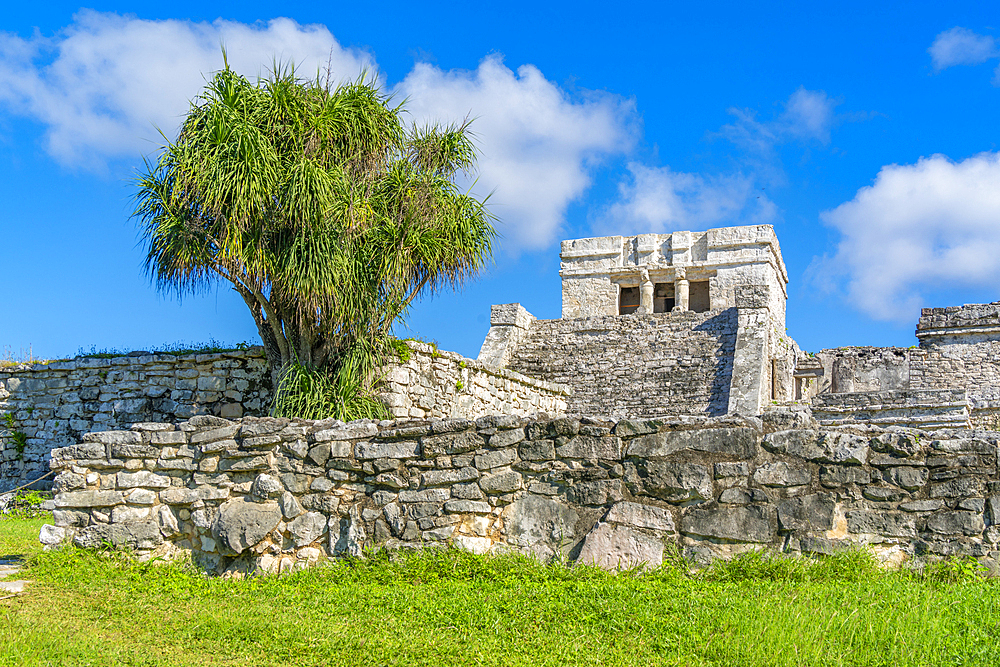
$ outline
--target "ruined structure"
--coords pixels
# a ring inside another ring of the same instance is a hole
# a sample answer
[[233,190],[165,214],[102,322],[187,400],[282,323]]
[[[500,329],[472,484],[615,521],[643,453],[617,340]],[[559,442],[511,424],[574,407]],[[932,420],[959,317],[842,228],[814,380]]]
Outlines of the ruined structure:
[[538,321],[518,304],[494,306],[490,329],[479,356],[479,362],[566,385],[573,390],[567,406],[570,413],[636,416],[758,414],[766,404],[793,400],[793,371],[799,348],[784,332],[788,277],[774,230],[769,224],[629,237],[619,236],[563,241],[561,255],[562,319]]
[[[995,567],[1000,558],[1000,331],[1000,303],[923,310],[914,348],[850,347],[805,354],[785,332],[787,275],[773,228],[760,225],[687,232],[565,241],[562,245],[562,318],[539,321],[518,304],[493,305],[490,328],[476,361],[413,342],[408,357],[387,368],[382,397],[395,420],[351,424],[262,419],[268,388],[249,368],[263,368],[259,351],[172,361],[158,357],[66,362],[0,374],[0,411],[12,415],[0,458],[0,488],[50,466],[56,476],[55,525],[42,529],[43,543],[126,544],[146,556],[189,553],[209,571],[279,571],[371,547],[403,548],[446,542],[479,552],[518,549],[541,556],[561,555],[611,568],[659,562],[670,543],[701,560],[766,546],[797,553],[828,553],[849,545],[868,545],[888,563],[962,553]],[[22,428],[21,452],[11,447],[10,429]]]

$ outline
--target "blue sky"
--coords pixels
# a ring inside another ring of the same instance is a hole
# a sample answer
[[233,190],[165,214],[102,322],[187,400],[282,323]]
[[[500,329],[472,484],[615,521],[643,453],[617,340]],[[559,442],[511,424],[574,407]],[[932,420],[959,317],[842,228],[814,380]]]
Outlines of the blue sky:
[[997,3],[653,3],[509,3],[472,6],[419,3],[285,3],[278,14],[273,3],[107,3],[88,6],[51,2],[7,8],[0,29],[0,262],[0,352],[32,349],[36,357],[70,356],[90,346],[138,349],[177,342],[257,340],[254,326],[240,299],[226,287],[182,301],[155,292],[141,272],[142,253],[130,215],[133,173],[157,147],[157,126],[170,135],[207,73],[221,65],[220,42],[238,69],[253,75],[277,56],[312,71],[328,61],[348,79],[362,67],[376,70],[385,89],[406,97],[413,120],[458,120],[471,113],[483,154],[478,190],[488,192],[504,238],[494,266],[467,289],[422,300],[410,315],[411,330],[448,348],[475,357],[488,327],[490,304],[518,301],[539,318],[559,317],[558,240],[585,236],[687,230],[760,222],[775,224],[790,277],[788,331],[805,350],[856,344],[911,345],[919,308],[996,300],[1000,278],[1000,86]]

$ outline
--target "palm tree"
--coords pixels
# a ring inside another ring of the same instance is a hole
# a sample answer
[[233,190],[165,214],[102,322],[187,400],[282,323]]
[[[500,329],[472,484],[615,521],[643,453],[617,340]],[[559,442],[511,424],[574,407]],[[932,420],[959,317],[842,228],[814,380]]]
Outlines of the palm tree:
[[136,211],[146,255],[145,270],[159,289],[180,294],[202,291],[219,281],[231,283],[250,309],[264,346],[276,392],[275,415],[350,418],[385,415],[385,410],[372,396],[392,346],[391,332],[417,296],[464,284],[489,262],[496,233],[484,202],[457,188],[455,176],[474,171],[477,153],[465,124],[408,129],[401,120],[402,111],[366,77],[333,87],[328,80],[305,81],[297,78],[293,68],[276,66],[272,74],[254,83],[227,66],[216,73],[193,103],[175,142],[168,142],[139,175]]

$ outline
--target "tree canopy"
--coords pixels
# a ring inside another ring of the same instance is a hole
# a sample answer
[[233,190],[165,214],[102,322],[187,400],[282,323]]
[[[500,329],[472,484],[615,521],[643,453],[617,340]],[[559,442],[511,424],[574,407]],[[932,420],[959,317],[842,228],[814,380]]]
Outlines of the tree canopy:
[[278,67],[268,76],[252,82],[227,66],[212,77],[187,114],[176,141],[169,141],[138,177],[136,216],[146,254],[145,269],[158,288],[180,294],[202,291],[221,281],[229,282],[247,304],[262,339],[277,393],[274,413],[288,416],[353,418],[384,414],[373,393],[391,348],[391,331],[417,297],[447,287],[458,287],[478,273],[490,259],[496,234],[486,203],[456,186],[457,174],[474,172],[477,154],[466,123],[451,126],[407,127],[401,117],[405,111],[366,77],[336,86],[325,80],[302,81],[291,68]]

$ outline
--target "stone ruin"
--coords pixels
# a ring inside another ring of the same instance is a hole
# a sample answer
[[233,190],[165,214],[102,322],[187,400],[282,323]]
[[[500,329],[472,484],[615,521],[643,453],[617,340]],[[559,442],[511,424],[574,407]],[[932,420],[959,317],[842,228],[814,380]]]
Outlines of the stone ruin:
[[269,391],[259,350],[176,359],[153,355],[107,360],[76,360],[0,373],[0,412],[11,413],[27,439],[15,456],[8,441],[0,452],[0,491],[50,468],[55,477],[56,524],[42,530],[43,543],[126,544],[145,556],[185,552],[213,571],[277,571],[372,547],[404,548],[448,542],[475,551],[523,550],[542,556],[560,555],[610,567],[659,562],[669,547],[701,560],[765,546],[797,553],[827,553],[852,545],[866,544],[889,563],[964,553],[995,566],[1000,551],[1000,363],[1000,303],[924,310],[917,326],[918,347],[908,348],[846,347],[806,354],[785,331],[788,274],[772,227],[758,225],[562,242],[562,318],[539,321],[518,304],[493,305],[489,331],[476,360],[410,341],[411,358],[387,368],[381,397],[395,418],[384,422],[320,423],[265,419]]

